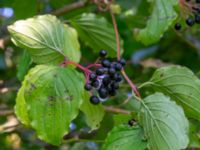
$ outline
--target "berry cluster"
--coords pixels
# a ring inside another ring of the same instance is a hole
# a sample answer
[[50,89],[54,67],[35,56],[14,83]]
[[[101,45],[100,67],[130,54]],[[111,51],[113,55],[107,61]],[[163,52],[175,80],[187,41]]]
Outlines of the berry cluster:
[[[181,4],[185,10],[189,10],[189,15],[186,16],[188,16],[185,22],[189,27],[192,27],[196,22],[196,24],[200,24],[200,7],[197,5],[200,4],[200,0],[185,0],[185,2],[184,0],[182,4],[181,2]],[[176,23],[174,27],[175,29],[179,31],[180,29],[181,31],[182,25],[180,23]]]
[[114,96],[116,95],[116,91],[119,87],[119,84],[122,80],[123,79],[120,73],[121,69],[122,71],[123,66],[125,66],[126,62],[124,59],[122,59],[118,61],[112,61],[108,59],[105,58],[107,54],[107,51],[105,50],[101,50],[99,54],[101,59],[100,62],[101,62],[100,67],[99,67],[94,71],[92,71],[89,75],[89,79],[85,85],[85,90],[90,91],[92,91],[93,95],[90,98],[90,102],[95,105],[99,104],[101,101],[105,101],[109,96]]

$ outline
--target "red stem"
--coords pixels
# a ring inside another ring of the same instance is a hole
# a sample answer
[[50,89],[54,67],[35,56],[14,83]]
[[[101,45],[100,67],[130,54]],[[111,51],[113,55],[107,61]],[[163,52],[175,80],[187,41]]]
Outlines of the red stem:
[[68,64],[73,65],[77,67],[87,73],[91,73],[91,71],[87,68],[79,64],[72,61],[65,61],[64,64],[66,65],[70,65]]
[[113,25],[115,32],[117,47],[117,59],[120,60],[120,54],[121,56],[120,49],[120,42],[119,33],[117,25],[114,14],[113,14],[111,9],[110,8],[110,12],[112,19]]
[[86,67],[86,68],[97,67],[101,67],[101,64],[91,64]]
[[129,78],[125,71],[124,72],[124,68],[121,72],[128,83],[129,84],[136,95],[136,96],[141,97],[141,96],[137,88],[132,82]]
[[[112,19],[113,25],[116,37],[117,51],[117,57],[119,61],[120,59],[120,54],[121,56],[120,49],[120,42],[119,33],[116,21],[114,14],[113,14],[111,9],[110,8],[110,12]],[[129,78],[125,71],[124,72],[124,68],[121,72],[124,77],[132,89],[133,91],[136,95],[136,96],[141,97],[139,91],[138,91],[136,86],[134,84]]]

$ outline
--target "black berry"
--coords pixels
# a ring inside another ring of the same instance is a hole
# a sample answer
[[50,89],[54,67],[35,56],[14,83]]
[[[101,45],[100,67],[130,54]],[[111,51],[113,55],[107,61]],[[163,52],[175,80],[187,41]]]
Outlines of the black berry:
[[100,57],[105,57],[107,55],[107,51],[105,50],[101,50],[99,53]]
[[126,64],[126,63],[125,59],[121,58],[123,59],[119,60],[119,63],[123,66],[127,65]]
[[104,73],[104,68],[99,68],[96,70],[96,74],[99,75],[103,75]]
[[117,72],[114,76],[114,80],[117,82],[121,82],[122,80],[122,76],[118,73]]
[[116,72],[117,71],[113,68],[109,68],[108,73],[109,75],[113,76]]
[[110,66],[110,61],[106,59],[104,59],[104,61],[103,59],[101,63],[103,67],[109,68]]
[[102,82],[104,85],[108,85],[110,82],[111,81],[109,76],[107,75],[103,78]]
[[104,88],[100,88],[99,90],[99,94],[100,98],[104,98],[103,99],[107,98],[108,94],[108,91]]
[[180,31],[182,27],[180,23],[176,23],[174,27],[175,29],[179,31],[179,29]]
[[120,71],[122,69],[122,65],[120,63],[116,63],[114,67],[117,71]]
[[186,18],[186,24],[189,26],[193,26],[195,22],[194,21],[192,18],[188,18],[187,20]]
[[130,126],[134,126],[136,124],[136,120],[132,119],[128,121],[128,123]]
[[94,88],[98,88],[100,84],[98,80],[96,80],[91,83],[91,84]]
[[89,83],[85,84],[85,88],[84,86],[85,90],[90,91],[92,88],[91,84],[90,85]]
[[195,22],[198,24],[200,24],[200,14],[196,14],[195,17]]
[[99,104],[100,102],[99,98],[96,96],[91,96],[90,98],[90,102],[95,105]]
[[93,73],[93,72],[89,75],[89,79],[92,81],[94,81],[97,77],[96,73]]

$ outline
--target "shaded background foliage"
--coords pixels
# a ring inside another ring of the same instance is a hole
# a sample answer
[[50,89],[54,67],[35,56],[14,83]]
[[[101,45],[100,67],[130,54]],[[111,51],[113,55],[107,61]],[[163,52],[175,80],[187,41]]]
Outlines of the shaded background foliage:
[[[86,124],[82,113],[74,120],[70,127],[71,131],[70,134],[66,135],[65,139],[78,136],[83,137],[87,139],[91,139],[91,142],[79,142],[75,143],[76,140],[65,140],[63,144],[59,147],[55,147],[38,140],[35,134],[31,129],[27,129],[17,121],[13,111],[17,91],[19,88],[24,76],[31,67],[35,66],[35,64],[31,62],[30,57],[24,50],[13,45],[10,41],[9,35],[7,30],[7,26],[20,19],[25,19],[40,14],[44,14],[54,12],[64,6],[67,6],[73,3],[78,3],[74,0],[5,0],[1,0],[0,3],[0,117],[0,141],[1,149],[27,149],[32,150],[37,149],[55,149],[86,150],[90,149],[95,150],[101,148],[101,141],[97,140],[104,140],[108,132],[112,129],[115,124],[126,123],[129,118],[127,117],[114,114],[106,113],[99,130],[88,134],[89,129]],[[145,28],[148,17],[151,13],[151,5],[143,0],[137,0],[133,1],[129,0],[116,0],[116,3],[120,5],[121,9],[121,13],[117,15],[117,21],[121,37],[123,40],[124,57],[128,60],[129,64],[126,68],[128,74],[138,84],[148,80],[155,69],[170,64],[176,64],[186,66],[195,72],[197,76],[200,76],[200,46],[199,27],[197,24],[192,28],[188,28],[180,33],[175,31],[173,27],[169,28],[159,42],[148,46],[144,45],[140,42],[136,41],[134,34],[135,28]],[[108,13],[99,12],[95,5],[81,1],[83,5],[60,15],[59,16],[62,21],[68,23],[69,19],[73,18],[83,13],[90,13],[92,12],[105,17],[111,24],[111,19]],[[83,65],[95,61],[97,54],[90,47],[80,40],[81,45],[82,59]],[[200,136],[199,123],[192,121],[191,136],[191,147],[200,147],[200,142],[196,135]],[[120,93],[114,100],[106,102],[106,105],[116,105],[121,104],[128,94],[130,94],[130,89],[126,88],[121,89]],[[134,102],[129,102],[129,105],[123,106],[121,107],[129,110],[136,109]],[[142,95],[146,94],[144,89]],[[123,87],[128,87],[125,83]],[[163,20],[167,18],[159,18]]]

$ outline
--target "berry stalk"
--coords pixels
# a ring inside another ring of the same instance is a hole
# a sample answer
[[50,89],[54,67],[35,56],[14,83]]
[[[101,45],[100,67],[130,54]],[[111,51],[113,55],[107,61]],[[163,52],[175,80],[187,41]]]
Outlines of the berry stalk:
[[117,59],[120,60],[120,54],[121,56],[120,49],[120,42],[119,33],[116,21],[115,17],[111,9],[110,10],[111,17],[112,19],[113,25],[115,32],[117,47]]
[[[111,9],[110,8],[110,12],[111,16],[114,29],[116,38],[117,52],[117,57],[118,61],[121,59],[120,44],[119,32],[118,29],[115,17]],[[139,91],[138,91],[136,86],[134,84],[129,78],[123,68],[121,72],[124,77],[128,83],[131,87],[135,94],[139,97],[141,97]]]
[[141,97],[141,96],[137,88],[132,82],[129,78],[125,71],[124,70],[123,68],[121,72],[124,77],[128,83],[129,84],[136,95],[136,96]]

